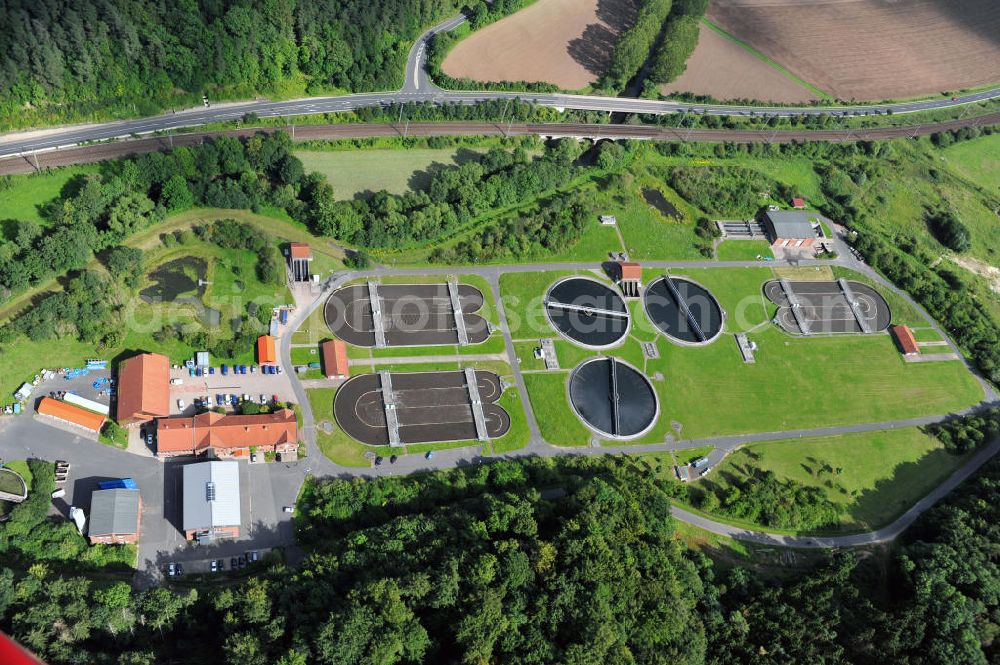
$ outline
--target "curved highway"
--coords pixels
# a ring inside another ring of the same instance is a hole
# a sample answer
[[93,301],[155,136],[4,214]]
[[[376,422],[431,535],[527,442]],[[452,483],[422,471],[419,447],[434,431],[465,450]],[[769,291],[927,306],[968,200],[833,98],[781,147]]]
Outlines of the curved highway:
[[473,104],[477,102],[518,98],[545,107],[613,113],[739,115],[761,117],[817,116],[824,114],[841,117],[870,115],[903,114],[950,108],[1000,98],[1000,86],[947,98],[935,98],[892,103],[838,106],[758,106],[692,103],[631,98],[620,98],[552,93],[473,91],[446,91],[435,86],[427,75],[426,57],[429,40],[438,32],[453,29],[466,19],[459,15],[431,29],[416,40],[409,54],[404,85],[399,91],[353,94],[336,97],[316,97],[286,101],[255,101],[188,110],[139,119],[88,125],[78,125],[0,135],[0,158],[15,156],[74,146],[84,143],[132,137],[213,123],[239,120],[251,112],[261,118],[292,118],[296,116],[346,112],[365,107],[424,102]]

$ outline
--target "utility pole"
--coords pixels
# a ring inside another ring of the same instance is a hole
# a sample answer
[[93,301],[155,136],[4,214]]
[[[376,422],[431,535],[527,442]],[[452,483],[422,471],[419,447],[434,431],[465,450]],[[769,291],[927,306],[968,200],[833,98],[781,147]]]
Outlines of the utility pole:
[[40,168],[37,157],[37,151],[32,151],[32,155],[34,160],[34,164],[36,169],[36,171],[40,171]]
[[404,131],[404,141],[407,137],[408,133],[409,122],[410,123],[409,119],[406,120],[406,125]]

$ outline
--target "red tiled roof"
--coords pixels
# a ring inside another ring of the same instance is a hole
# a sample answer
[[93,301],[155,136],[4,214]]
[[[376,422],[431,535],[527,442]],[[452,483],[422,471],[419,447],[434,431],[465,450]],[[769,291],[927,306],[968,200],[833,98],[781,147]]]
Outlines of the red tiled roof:
[[807,204],[803,198],[792,198],[792,204],[794,208],[805,208]]
[[327,377],[340,376],[348,376],[349,372],[347,351],[346,344],[343,340],[336,339],[323,342],[320,346],[324,373]]
[[920,353],[919,347],[911,330],[908,326],[902,325],[898,325],[892,327],[892,333],[896,338],[905,356],[906,355],[914,355]]
[[267,363],[277,363],[275,343],[275,338],[268,335],[258,337],[257,348],[258,363],[262,364]]
[[169,359],[161,354],[145,353],[127,359],[120,364],[118,371],[118,397],[116,417],[119,422],[148,421],[155,417],[169,415]]
[[37,410],[38,414],[49,416],[78,425],[95,432],[100,431],[105,421],[104,416],[53,398],[43,397],[38,406]]
[[308,244],[304,243],[294,242],[290,244],[290,257],[293,259],[308,259],[312,258],[311,249]]
[[620,264],[621,275],[621,279],[638,280],[642,280],[642,269],[640,263],[630,262],[621,262]]
[[209,447],[221,449],[241,448],[258,445],[276,445],[295,442],[297,438],[297,426],[295,414],[289,409],[281,409],[273,413],[250,415],[225,415],[213,412],[203,413],[193,417],[182,417],[160,418],[157,422],[157,452],[176,452],[199,451]]

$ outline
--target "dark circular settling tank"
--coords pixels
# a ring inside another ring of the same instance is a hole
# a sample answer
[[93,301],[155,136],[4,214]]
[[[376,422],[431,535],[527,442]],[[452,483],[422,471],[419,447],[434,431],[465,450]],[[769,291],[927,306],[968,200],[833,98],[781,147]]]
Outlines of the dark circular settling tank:
[[616,439],[631,439],[641,436],[651,429],[659,413],[659,406],[655,391],[648,379],[636,369],[614,358],[602,357],[584,361],[571,374],[569,388],[570,402],[575,412],[588,427],[605,437]]
[[582,346],[594,349],[608,348],[617,344],[626,336],[630,325],[629,312],[623,299],[615,290],[593,279],[585,277],[570,277],[559,281],[551,287],[545,297],[544,308],[551,324],[563,336]]
[[689,345],[703,345],[714,341],[722,331],[724,314],[722,309],[715,297],[705,288],[688,279],[675,277],[661,277],[650,283],[646,288],[643,296],[646,313],[651,322],[669,338],[679,343]]

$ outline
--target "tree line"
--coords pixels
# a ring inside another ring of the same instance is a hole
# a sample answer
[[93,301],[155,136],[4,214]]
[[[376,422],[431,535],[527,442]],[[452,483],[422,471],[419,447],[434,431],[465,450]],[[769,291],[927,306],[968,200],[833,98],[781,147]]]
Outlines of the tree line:
[[[848,551],[818,556],[817,565],[775,572],[733,552],[716,561],[678,537],[669,509],[677,482],[660,480],[632,457],[572,457],[505,460],[422,475],[363,480],[309,479],[300,498],[296,537],[307,554],[299,567],[289,568],[272,552],[250,578],[214,585],[210,579],[191,591],[158,587],[137,592],[123,581],[108,581],[111,563],[87,570],[72,559],[39,560],[50,548],[25,549],[5,558],[0,574],[0,627],[53,665],[101,663],[218,662],[235,665],[437,662],[460,663],[678,663],[699,664],[786,663],[941,665],[996,662],[1000,585],[995,544],[1000,536],[1000,463],[992,462],[913,525],[894,549],[860,558]],[[11,547],[24,533],[24,515],[32,513],[31,523],[69,526],[46,517],[48,498],[40,486],[37,500],[0,528],[0,546]]]
[[142,2],[135,0],[13,0],[0,6],[0,129],[63,121],[157,112],[171,106],[199,103],[202,92],[214,97],[251,97],[256,94],[299,90],[313,94],[333,90],[364,91],[394,89],[401,84],[408,50],[414,39],[427,26],[456,13],[461,5],[451,0],[279,0],[263,3],[246,0],[186,2]]

